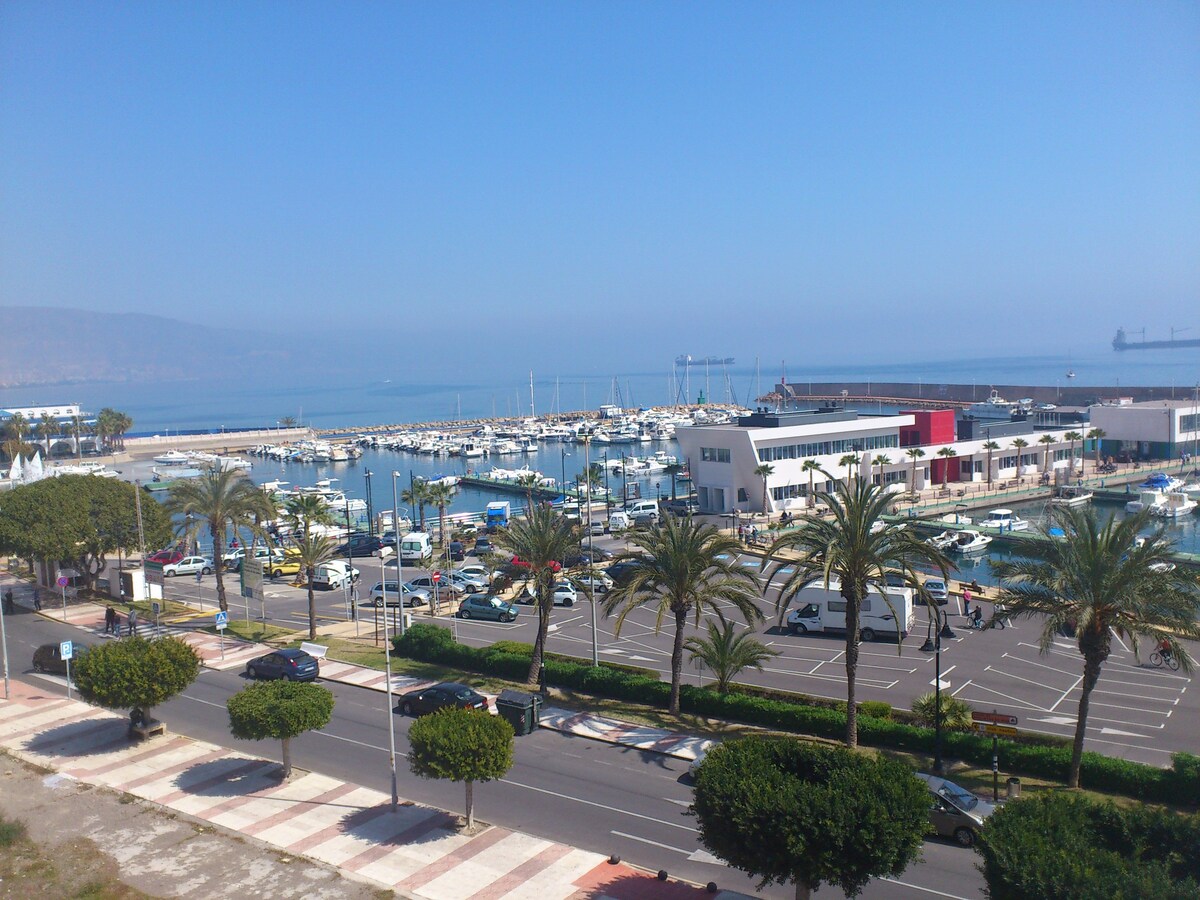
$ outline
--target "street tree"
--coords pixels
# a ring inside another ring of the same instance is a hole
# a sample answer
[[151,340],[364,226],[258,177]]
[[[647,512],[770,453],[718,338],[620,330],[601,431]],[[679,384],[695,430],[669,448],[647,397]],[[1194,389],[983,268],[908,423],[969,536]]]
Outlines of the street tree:
[[294,551],[307,583],[308,603],[309,641],[316,640],[317,616],[314,583],[316,567],[332,558],[337,547],[331,539],[314,533],[313,527],[332,524],[332,514],[327,504],[319,497],[313,494],[302,494],[290,498],[285,507],[285,518],[296,537]]
[[1057,510],[1054,522],[1065,534],[1050,538],[1047,525],[1042,527],[1047,539],[1026,545],[1021,558],[992,562],[993,571],[1001,580],[1001,599],[1010,617],[1028,617],[1041,628],[1040,647],[1043,655],[1054,649],[1059,634],[1072,633],[1084,664],[1068,783],[1071,788],[1080,787],[1080,771],[1091,697],[1112,648],[1113,637],[1131,644],[1139,637],[1149,638],[1156,644],[1166,641],[1184,673],[1192,670],[1192,659],[1183,640],[1200,638],[1200,573],[1172,562],[1173,545],[1160,528],[1144,539],[1141,533],[1152,524],[1148,509],[1119,521],[1112,514],[1101,525],[1094,509],[1065,507]]
[[814,477],[815,473],[820,472],[827,475],[821,467],[820,463],[814,459],[806,459],[801,466],[801,472],[808,474],[808,494],[806,499],[810,509],[815,508],[816,498],[814,483]]
[[1076,471],[1075,464],[1074,448],[1076,442],[1082,440],[1083,436],[1082,432],[1078,431],[1069,431],[1064,434],[1064,438],[1070,443],[1070,456],[1069,463],[1070,473],[1073,477]]
[[762,479],[762,499],[763,513],[769,516],[771,508],[768,502],[768,479],[774,472],[774,466],[767,463],[760,463],[754,470],[754,474],[758,476]]
[[660,631],[665,619],[671,617],[675,630],[671,659],[671,684],[669,713],[679,715],[685,633],[690,615],[697,629],[705,615],[714,615],[724,623],[724,609],[733,606],[748,624],[759,621],[763,617],[757,604],[759,580],[738,560],[740,548],[737,540],[712,526],[687,518],[669,516],[648,530],[633,533],[629,538],[631,550],[617,558],[632,562],[626,582],[614,589],[605,597],[604,610],[607,616],[619,610],[614,629],[618,637],[628,615],[644,606],[654,607],[656,614],[655,632]]
[[667,464],[664,469],[664,475],[671,478],[672,501],[677,500],[677,478],[683,472],[683,468],[678,462]]
[[723,743],[710,751],[697,775],[692,809],[698,821],[701,841],[709,851],[765,885],[794,883],[797,900],[804,900],[826,883],[855,897],[873,877],[898,876],[918,857],[928,826],[928,790],[903,763],[883,757],[870,757],[837,747],[803,743],[793,739],[753,737]]
[[292,776],[290,740],[305,732],[321,729],[329,723],[334,705],[334,696],[328,689],[316,684],[281,680],[254,683],[229,697],[226,704],[232,733],[236,738],[248,740],[280,739],[282,743],[282,776],[285,781]]
[[1050,469],[1050,449],[1053,444],[1057,443],[1058,438],[1051,434],[1044,434],[1038,439],[1038,443],[1042,445],[1044,449],[1044,456],[1043,473],[1049,473]]
[[425,532],[425,508],[429,503],[429,483],[423,479],[415,479],[407,489],[402,490],[400,497],[401,501],[410,507],[414,513],[418,515],[418,527],[420,531]]
[[1029,446],[1029,442],[1022,438],[1018,437],[1013,439],[1012,446],[1017,452],[1016,459],[1016,476],[1019,484],[1021,479],[1022,467],[1021,463],[1022,455],[1022,451]]
[[260,522],[269,518],[274,507],[267,495],[241,472],[212,466],[198,477],[177,481],[170,489],[164,507],[182,523],[182,531],[190,541],[200,527],[206,527],[212,539],[219,608],[224,612],[228,609],[221,559],[228,527],[237,534],[241,529],[261,534]]
[[72,677],[80,695],[85,701],[108,709],[133,711],[133,720],[152,722],[151,710],[185,690],[198,677],[200,661],[196,651],[188,644],[176,637],[164,637],[151,640],[132,636],[92,647],[72,662]]
[[874,457],[873,464],[879,466],[879,484],[884,486],[884,470],[885,466],[891,465],[892,461],[890,457],[885,454],[881,454]]
[[1108,435],[1103,429],[1097,428],[1092,428],[1087,433],[1087,438],[1094,441],[1095,463],[1096,470],[1099,470],[1101,463],[1102,439]]
[[763,663],[779,655],[756,639],[750,630],[737,632],[737,624],[732,621],[716,622],[709,620],[705,622],[708,633],[707,637],[692,635],[686,639],[684,646],[690,653],[690,662],[700,662],[713,673],[717,691],[722,694],[727,692],[734,678],[748,667],[762,671]]
[[937,570],[945,580],[953,566],[944,554],[901,525],[885,521],[891,495],[863,478],[849,483],[836,483],[834,492],[825,494],[824,501],[833,514],[831,519],[805,518],[798,529],[776,539],[769,550],[763,569],[769,571],[767,585],[780,578],[780,588],[776,603],[781,623],[790,601],[811,584],[819,584],[827,590],[836,589],[846,602],[847,746],[857,746],[856,678],[859,654],[861,606],[869,592],[890,607],[886,592],[886,573],[899,573],[908,585],[921,583],[917,567],[921,565]]
[[427,483],[427,498],[429,503],[437,508],[439,512],[439,543],[443,548],[446,544],[446,532],[445,528],[446,510],[457,493],[456,487],[446,482],[440,481],[436,483]]
[[[94,586],[96,577],[106,570],[108,555],[138,546],[137,487],[127,482],[85,475],[67,475],[20,486],[0,494],[0,551],[24,559],[38,559],[62,563],[78,572],[90,590]],[[170,518],[161,506],[145,493],[142,505],[142,523],[146,541],[156,546],[165,545],[171,538]]]
[[993,482],[993,457],[994,451],[1000,449],[999,443],[989,439],[982,444],[982,449],[986,450],[988,454],[987,459],[987,484],[990,488]]
[[854,453],[851,453],[842,455],[838,462],[838,467],[846,469],[846,481],[848,482],[854,475],[855,466],[858,465],[860,460],[858,454]]
[[943,447],[938,450],[936,455],[944,459],[942,487],[943,491],[947,489],[949,473],[949,460],[957,456],[957,451],[951,447]]
[[447,708],[415,720],[409,731],[409,757],[411,772],[420,777],[465,783],[466,828],[469,834],[474,830],[474,783],[502,779],[512,766],[514,733],[511,725],[504,719],[481,710]]

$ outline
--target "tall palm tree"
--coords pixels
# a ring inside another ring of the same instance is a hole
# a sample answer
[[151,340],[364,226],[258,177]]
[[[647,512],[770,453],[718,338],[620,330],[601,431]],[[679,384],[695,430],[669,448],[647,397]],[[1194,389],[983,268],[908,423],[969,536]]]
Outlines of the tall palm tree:
[[400,499],[415,512],[419,514],[418,519],[419,523],[418,527],[420,531],[425,532],[425,506],[429,504],[428,493],[429,484],[423,479],[415,479],[409,487],[401,492]]
[[1074,450],[1075,442],[1080,441],[1083,436],[1081,432],[1077,431],[1069,431],[1064,436],[1066,440],[1070,442],[1070,458],[1069,467],[1070,473],[1073,477],[1075,473],[1074,460]]
[[672,500],[675,500],[677,496],[677,476],[683,471],[683,467],[677,463],[670,463],[664,469],[664,474],[671,478],[671,482]]
[[800,468],[802,473],[807,473],[808,477],[808,503],[810,508],[815,508],[816,498],[814,486],[814,472],[821,472],[825,474],[821,468],[820,463],[814,459],[806,459],[802,464]]
[[25,440],[25,436],[29,429],[29,423],[22,414],[17,412],[4,425],[4,433],[7,437],[3,448],[8,460],[15,460],[18,455],[28,455],[35,451]]
[[884,467],[892,463],[890,457],[884,454],[880,454],[875,457],[873,461],[874,465],[879,466],[879,483],[882,487],[884,483]]
[[878,593],[886,603],[886,572],[899,572],[910,587],[919,585],[916,565],[923,564],[937,569],[945,580],[953,564],[940,552],[900,525],[885,522],[891,496],[879,487],[861,479],[853,484],[837,484],[836,490],[823,498],[834,514],[832,520],[805,519],[797,530],[775,540],[768,553],[767,564],[775,562],[767,583],[783,576],[776,604],[781,620],[791,600],[807,587],[818,583],[828,590],[835,588],[846,602],[846,636],[847,718],[846,745],[857,746],[856,678],[859,653],[861,604],[869,592]]
[[844,455],[839,459],[838,466],[846,469],[847,473],[846,478],[847,482],[853,477],[854,471],[854,467],[859,464],[859,455],[854,453]]
[[297,419],[292,416],[283,416],[278,421],[278,425],[282,428],[294,428],[297,424]]
[[563,559],[579,547],[580,534],[566,518],[548,504],[537,504],[530,509],[525,517],[513,519],[507,528],[500,530],[495,537],[496,544],[514,555],[514,564],[525,573],[518,579],[534,588],[538,616],[538,630],[536,635],[527,683],[531,685],[537,682],[540,674],[553,603],[553,587]]
[[756,639],[752,631],[748,630],[738,633],[736,623],[728,620],[718,623],[708,619],[705,623],[708,633],[707,639],[694,634],[685,640],[684,647],[690,652],[689,661],[694,662],[699,661],[714,674],[717,693],[726,694],[732,681],[743,669],[752,668],[762,671],[764,662],[779,655]]
[[1047,433],[1042,435],[1038,440],[1039,444],[1043,445],[1044,451],[1044,456],[1043,473],[1048,473],[1050,470],[1050,447],[1057,442],[1057,438],[1053,435]]
[[723,534],[711,525],[700,524],[689,518],[668,517],[649,530],[630,536],[631,551],[622,557],[633,562],[627,582],[609,592],[604,604],[606,615],[620,609],[613,632],[618,636],[626,619],[633,611],[646,605],[656,606],[656,634],[668,614],[674,617],[675,633],[671,662],[672,679],[669,706],[670,715],[679,715],[685,631],[689,614],[693,614],[697,629],[706,613],[725,621],[723,606],[734,605],[748,624],[761,620],[763,614],[757,605],[758,581],[754,574],[738,562],[739,544],[736,538]]
[[207,528],[212,539],[219,607],[223,612],[228,610],[220,555],[225,545],[226,527],[257,531],[256,518],[268,519],[271,511],[266,495],[240,471],[210,467],[197,478],[177,480],[169,490],[165,506],[168,512],[181,521],[189,524],[182,526],[187,538],[192,539],[196,530],[203,526]]
[[937,455],[947,461],[943,467],[943,474],[942,489],[946,490],[948,482],[949,466],[949,460],[958,456],[957,451],[951,447],[942,447],[937,451]]
[[1160,529],[1139,545],[1139,533],[1151,523],[1149,510],[1117,522],[1111,514],[1101,526],[1092,507],[1057,509],[1054,524],[1063,529],[1065,536],[1029,545],[1022,553],[1029,557],[993,562],[993,571],[1002,579],[1001,596],[1010,616],[1034,617],[1041,628],[1040,645],[1043,653],[1049,652],[1060,632],[1073,632],[1084,665],[1068,785],[1077,788],[1091,695],[1110,653],[1112,638],[1134,640],[1140,636],[1168,642],[1185,672],[1191,670],[1192,661],[1180,640],[1200,637],[1200,574],[1169,562],[1173,547]]
[[982,449],[986,449],[988,454],[987,461],[987,484],[990,488],[993,482],[993,452],[1000,449],[1000,445],[995,441],[991,440],[987,440],[982,445]]
[[515,483],[526,490],[527,500],[527,508],[532,508],[534,501],[533,493],[540,485],[540,478],[536,473],[530,472],[518,476]]
[[48,413],[43,413],[37,425],[39,435],[45,442],[45,459],[50,459],[51,443],[51,438],[61,432],[61,426],[58,419]]
[[78,415],[73,415],[70,421],[69,432],[74,440],[77,453],[77,458],[80,462],[82,458],[82,436],[86,433],[87,427],[86,423],[82,416]]
[[1016,462],[1016,475],[1018,483],[1020,483],[1021,477],[1021,461],[1022,451],[1029,446],[1029,441],[1019,437],[1012,440],[1012,447],[1016,449],[1017,453]]
[[285,517],[295,537],[295,551],[307,581],[308,599],[309,641],[316,639],[316,607],[314,586],[315,568],[332,557],[336,547],[332,540],[311,534],[313,525],[332,525],[333,513],[322,499],[313,494],[299,494],[289,498],[285,508]]
[[916,475],[918,460],[922,458],[926,455],[924,450],[919,447],[911,447],[904,452],[912,462],[911,482],[908,486],[910,492],[914,492],[917,490],[916,485]]
[[754,474],[762,479],[763,488],[762,495],[763,513],[769,517],[770,513],[770,508],[768,505],[768,491],[767,480],[774,472],[774,466],[767,463],[761,463],[753,469]]
[[1094,447],[1095,453],[1095,466],[1098,471],[1101,463],[1101,444],[1102,440],[1107,434],[1103,429],[1097,428],[1092,428],[1087,433],[1087,438],[1095,441]]
[[444,547],[446,543],[445,524],[446,508],[453,500],[457,492],[456,487],[446,482],[438,482],[436,483],[427,483],[427,501],[439,510],[439,544]]

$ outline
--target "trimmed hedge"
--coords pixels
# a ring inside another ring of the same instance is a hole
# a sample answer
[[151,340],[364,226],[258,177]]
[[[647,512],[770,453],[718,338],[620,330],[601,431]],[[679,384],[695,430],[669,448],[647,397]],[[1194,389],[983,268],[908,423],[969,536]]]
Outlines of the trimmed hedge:
[[[681,686],[681,711],[711,718],[741,722],[784,731],[839,740],[845,736],[846,718],[844,710],[781,699],[777,691],[768,696],[737,692],[723,694],[690,685]],[[1200,757],[1185,753],[1174,754],[1172,768],[1165,769],[1085,751],[1081,769],[1081,787],[1122,794],[1145,800],[1200,805]],[[482,649],[456,644],[449,629],[420,622],[393,640],[394,652],[400,656],[519,681],[527,677],[532,647],[507,640]],[[605,663],[595,667],[558,655],[548,655],[545,662],[546,683],[602,697],[661,708],[667,708],[671,686],[645,670]],[[1071,746],[1067,739],[1033,735],[997,741],[1000,765],[1007,771],[1065,782],[1070,768]],[[858,737],[862,744],[920,753],[932,753],[935,733],[933,729],[870,715],[868,704],[862,704],[858,721]],[[973,733],[943,731],[943,752],[985,768],[991,766],[993,739]]]

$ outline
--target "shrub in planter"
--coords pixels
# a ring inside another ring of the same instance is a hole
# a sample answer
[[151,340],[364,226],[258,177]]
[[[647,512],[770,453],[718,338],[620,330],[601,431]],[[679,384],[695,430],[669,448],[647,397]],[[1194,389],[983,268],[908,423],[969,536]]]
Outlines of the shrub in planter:
[[893,712],[891,704],[883,701],[863,701],[857,706],[861,715],[890,720]]
[[941,708],[941,719],[943,728],[951,730],[966,731],[972,728],[972,709],[967,703],[946,693],[929,692],[916,698],[911,705],[917,724],[929,727],[936,727],[936,720],[939,704]]

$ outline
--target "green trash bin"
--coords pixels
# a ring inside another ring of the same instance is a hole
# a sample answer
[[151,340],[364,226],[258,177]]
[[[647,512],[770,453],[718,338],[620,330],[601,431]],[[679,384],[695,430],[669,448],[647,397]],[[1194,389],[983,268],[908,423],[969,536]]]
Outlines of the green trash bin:
[[536,726],[540,710],[540,696],[511,690],[504,690],[498,697],[496,703],[497,712],[513,727],[514,733],[518,736],[530,734]]

